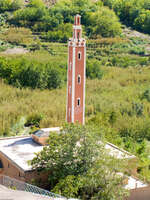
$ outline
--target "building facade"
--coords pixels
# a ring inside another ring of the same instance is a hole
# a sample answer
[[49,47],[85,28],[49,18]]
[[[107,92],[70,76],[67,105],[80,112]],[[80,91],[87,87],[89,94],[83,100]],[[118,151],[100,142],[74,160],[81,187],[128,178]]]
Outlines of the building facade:
[[80,15],[76,15],[75,17],[73,29],[73,36],[70,40],[69,38],[68,47],[68,62],[67,83],[67,98],[66,119],[68,123],[73,123],[77,122],[81,124],[85,124],[85,89],[86,71],[85,73],[86,67],[86,41],[82,37],[81,17]]

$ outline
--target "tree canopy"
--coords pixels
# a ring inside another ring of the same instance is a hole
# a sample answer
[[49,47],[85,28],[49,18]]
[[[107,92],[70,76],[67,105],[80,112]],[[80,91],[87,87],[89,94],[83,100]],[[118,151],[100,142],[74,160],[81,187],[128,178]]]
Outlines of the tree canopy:
[[36,156],[32,161],[32,165],[34,169],[42,170],[50,172],[49,180],[50,190],[54,192],[59,193],[67,197],[73,197],[83,199],[103,199],[107,200],[116,199],[121,200],[126,193],[126,192],[122,186],[124,178],[117,174],[123,170],[121,163],[114,158],[109,156],[108,152],[104,148],[103,136],[100,132],[92,127],[82,127],[78,125],[70,125],[65,127],[58,133],[51,133],[49,137],[49,145],[47,146],[39,153]]

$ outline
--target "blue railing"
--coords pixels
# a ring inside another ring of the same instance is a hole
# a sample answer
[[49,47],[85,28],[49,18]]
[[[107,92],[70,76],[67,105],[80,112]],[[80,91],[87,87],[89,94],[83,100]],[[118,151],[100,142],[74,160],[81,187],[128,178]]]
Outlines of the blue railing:
[[32,192],[30,193],[41,195],[41,200],[43,195],[44,196],[51,197],[50,199],[54,199],[55,198],[67,200],[66,198],[54,193],[48,191],[40,188],[36,186],[26,183],[4,175],[0,175],[0,184],[10,189],[18,190],[21,191]]

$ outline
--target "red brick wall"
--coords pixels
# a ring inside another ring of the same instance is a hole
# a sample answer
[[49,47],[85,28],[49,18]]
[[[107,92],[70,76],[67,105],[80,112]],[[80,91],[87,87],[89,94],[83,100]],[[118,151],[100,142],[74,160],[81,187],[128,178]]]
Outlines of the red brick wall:
[[[75,112],[74,121],[77,122],[77,121],[81,124],[83,124],[83,102],[84,98],[83,100],[84,88],[84,61],[85,57],[84,50],[85,47],[84,46],[82,47],[76,47],[75,59],[76,61],[75,78]],[[82,76],[81,77],[81,82],[79,85],[78,80],[78,75]],[[80,98],[80,106],[77,105],[77,99]],[[78,55],[79,51],[81,54],[81,59],[78,59]]]
[[22,181],[25,181],[24,175],[25,175],[23,171],[16,167],[15,164],[8,159],[1,153],[0,154],[0,160],[2,161],[3,167],[2,172],[1,170],[0,174],[8,176]]
[[30,183],[32,184],[33,182],[40,183],[39,187],[40,186],[43,187],[47,187],[48,185],[47,181],[48,177],[48,174],[50,173],[38,173],[37,171],[33,170],[34,171],[29,171],[25,172],[20,169],[11,161],[5,156],[0,152],[0,161],[1,159],[3,166],[3,168],[4,169],[0,170],[0,175],[5,175],[18,180],[25,182]]

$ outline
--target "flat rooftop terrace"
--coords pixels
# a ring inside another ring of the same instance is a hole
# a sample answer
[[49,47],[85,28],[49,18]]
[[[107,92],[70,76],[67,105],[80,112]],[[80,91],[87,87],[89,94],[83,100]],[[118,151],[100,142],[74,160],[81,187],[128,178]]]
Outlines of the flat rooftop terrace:
[[[35,156],[35,152],[36,153],[40,152],[43,148],[43,146],[37,143],[33,140],[31,136],[27,136],[29,137],[20,137],[4,138],[0,139],[0,152],[10,160],[22,170],[24,171],[28,171],[32,170],[32,167],[30,166],[28,161],[32,160]],[[119,148],[116,146],[110,143],[106,143],[105,146],[105,148],[111,156],[113,156],[116,158],[121,159],[125,159],[123,158],[129,159],[136,158],[135,156],[124,150]],[[59,132],[59,127],[54,127],[56,128],[40,129],[47,133],[48,131],[49,133],[53,131]]]
[[36,153],[40,152],[43,148],[44,147],[40,145],[33,141],[31,137],[23,137],[19,138],[9,138],[0,140],[0,152],[4,155],[15,164],[24,171],[28,171],[32,170],[31,166],[28,163],[28,161],[33,159],[35,157],[35,153]]

